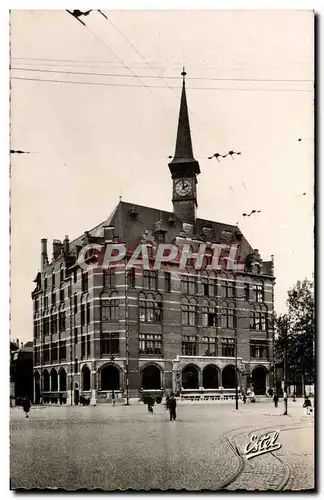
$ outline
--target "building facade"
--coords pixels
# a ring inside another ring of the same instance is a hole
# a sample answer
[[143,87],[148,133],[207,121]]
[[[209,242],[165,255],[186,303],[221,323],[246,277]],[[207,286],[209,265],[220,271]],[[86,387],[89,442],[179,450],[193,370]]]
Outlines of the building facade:
[[[173,184],[172,200],[173,211],[169,212],[120,201],[108,219],[72,242],[66,236],[63,242],[54,239],[52,257],[49,259],[46,238],[41,241],[41,268],[35,279],[36,287],[32,294],[34,325],[34,402],[78,403],[81,395],[93,404],[110,401],[113,393],[117,401],[127,402],[151,394],[160,396],[173,390],[183,398],[198,399],[233,398],[237,385],[239,393],[253,387],[255,394],[265,394],[273,385],[273,310],[274,282],[273,261],[262,261],[258,251],[250,246],[237,226],[197,218],[197,178],[201,171],[193,153],[186,97],[184,72],[175,152],[169,166]],[[202,266],[196,268],[193,255],[184,269],[180,269],[178,260],[167,262],[159,269],[145,269],[140,265],[126,267],[126,262],[140,243],[150,248],[149,256],[151,265],[157,246],[162,243],[171,244],[181,248],[188,244],[194,254],[203,243],[207,248]],[[126,258],[108,269],[101,266],[81,266],[78,258],[86,246],[94,244],[104,248],[112,244],[124,244],[127,249]],[[210,270],[205,267],[212,262],[212,249],[215,244],[224,245],[220,257],[220,269]],[[241,263],[241,270],[228,270],[229,247],[236,247],[236,261]]]

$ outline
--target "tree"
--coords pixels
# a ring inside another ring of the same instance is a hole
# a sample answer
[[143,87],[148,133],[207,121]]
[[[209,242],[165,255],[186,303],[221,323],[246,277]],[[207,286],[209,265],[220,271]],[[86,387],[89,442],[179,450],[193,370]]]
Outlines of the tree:
[[294,287],[288,291],[288,298],[287,300],[288,312],[276,317],[276,326],[277,334],[275,338],[275,347],[276,357],[283,359],[285,346],[287,342],[287,356],[288,378],[291,383],[295,384],[301,380],[309,383],[313,383],[315,378],[315,326],[314,303],[314,283],[306,279],[303,281],[298,281]]

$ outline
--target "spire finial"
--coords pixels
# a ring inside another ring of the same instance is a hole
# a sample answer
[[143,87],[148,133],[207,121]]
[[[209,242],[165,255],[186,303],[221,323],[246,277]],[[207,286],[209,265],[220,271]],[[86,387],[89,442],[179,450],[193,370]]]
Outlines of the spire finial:
[[183,77],[183,84],[185,84],[185,77],[187,73],[186,74],[185,68],[183,65],[183,70],[181,74]]

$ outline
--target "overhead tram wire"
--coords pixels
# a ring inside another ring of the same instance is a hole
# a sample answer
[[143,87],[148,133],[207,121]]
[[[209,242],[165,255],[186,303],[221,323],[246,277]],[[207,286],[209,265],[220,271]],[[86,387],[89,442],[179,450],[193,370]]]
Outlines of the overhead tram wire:
[[[131,78],[134,77],[134,74],[106,73],[90,72],[82,71],[70,71],[58,69],[56,70],[52,69],[36,68],[29,68],[11,67],[12,70],[24,71],[37,72],[70,74],[85,75],[96,76],[119,77]],[[245,79],[225,78],[203,77],[186,77],[186,80],[196,80],[225,81],[231,81],[254,82],[297,82],[312,82],[312,80],[274,79]],[[179,76],[170,76],[148,75],[136,75],[137,78],[159,79],[168,80],[179,80]],[[172,90],[173,90],[173,87],[167,86]]]
[[[159,85],[149,85],[143,84],[139,85],[133,84],[111,83],[105,82],[86,82],[67,80],[61,80],[41,79],[25,77],[17,77],[13,76],[9,79],[14,80],[39,81],[40,82],[75,84],[90,85],[108,86],[127,87],[132,87],[152,89],[157,88],[166,88],[165,86]],[[312,89],[276,89],[236,88],[214,87],[189,87],[189,90],[200,90],[223,91],[238,91],[261,92],[312,92]],[[180,89],[183,87],[177,86],[173,86],[172,89]],[[157,97],[153,92],[152,94]]]

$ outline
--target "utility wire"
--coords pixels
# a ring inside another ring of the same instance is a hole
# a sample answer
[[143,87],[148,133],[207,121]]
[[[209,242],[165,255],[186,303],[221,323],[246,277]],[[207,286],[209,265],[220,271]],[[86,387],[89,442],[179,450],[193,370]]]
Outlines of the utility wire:
[[[166,89],[166,86],[156,85],[148,85],[141,83],[141,85],[132,84],[93,82],[86,82],[63,80],[39,79],[35,78],[19,77],[12,76],[10,80],[19,80],[34,81],[54,83],[75,84],[87,85],[129,87],[145,88],[149,89],[154,88],[162,88]],[[307,89],[268,89],[244,88],[204,87],[189,87],[189,90],[203,90],[226,91],[236,91],[267,92],[310,92],[313,90]],[[183,88],[179,86],[174,86],[171,88],[178,89]],[[154,93],[151,94],[158,98]]]
[[[120,77],[130,78],[134,77],[134,74],[106,73],[91,72],[81,71],[83,72],[75,71],[56,69],[58,70],[38,68],[40,69],[32,68],[11,67],[11,70],[16,70],[23,71],[53,73],[71,74],[84,75],[97,76]],[[259,79],[227,78],[203,77],[187,77],[186,75],[186,80],[198,80],[223,81],[266,82],[312,82],[312,80],[274,79]],[[137,78],[159,79],[166,80],[179,80],[179,76],[170,76],[150,75],[136,75]],[[170,85],[169,89],[173,89]],[[149,67],[155,71],[151,66]]]

